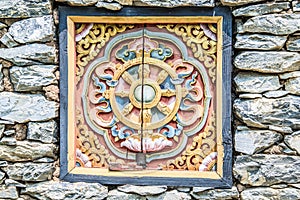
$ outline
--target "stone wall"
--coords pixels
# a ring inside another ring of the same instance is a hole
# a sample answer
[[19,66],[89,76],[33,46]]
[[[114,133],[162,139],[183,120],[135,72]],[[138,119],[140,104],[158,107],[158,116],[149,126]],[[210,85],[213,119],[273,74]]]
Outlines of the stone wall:
[[[217,2],[209,0],[63,0],[0,0],[0,170],[0,199],[110,199],[244,199],[300,199],[300,59],[300,12],[300,3],[296,1],[276,1],[268,2],[261,0],[224,0]],[[124,6],[160,6],[164,7],[185,6],[208,6],[223,5],[232,7],[234,18],[234,37],[233,90],[234,100],[233,105],[234,167],[233,174],[235,183],[232,189],[215,189],[196,187],[192,188],[157,186],[138,187],[129,185],[119,186],[105,186],[95,183],[71,183],[59,181],[59,140],[58,131],[59,87],[57,24],[57,6],[68,4],[72,6],[96,6],[119,11]]]

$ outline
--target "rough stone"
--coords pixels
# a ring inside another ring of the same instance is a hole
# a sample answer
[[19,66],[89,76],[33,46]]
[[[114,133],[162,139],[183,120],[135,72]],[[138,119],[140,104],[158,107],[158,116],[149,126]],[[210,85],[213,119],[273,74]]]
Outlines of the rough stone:
[[18,199],[18,192],[16,187],[14,186],[9,186],[7,187],[3,185],[1,186],[0,184],[0,199]]
[[264,50],[277,50],[281,49],[284,45],[287,39],[287,36],[276,36],[272,35],[254,34],[247,34],[241,35],[243,34],[237,34],[236,39],[235,48],[240,49],[245,49]]
[[27,126],[24,124],[17,124],[14,126],[16,134],[15,135],[16,140],[25,140],[26,138]]
[[54,118],[58,116],[58,109],[59,105],[55,102],[46,100],[42,95],[38,94],[20,94],[9,92],[0,92],[0,119],[14,122],[23,123],[30,121],[43,121],[48,120]]
[[4,23],[0,22],[0,30],[7,27],[8,26]]
[[264,1],[262,0],[221,0],[221,2],[223,5],[230,6],[238,6],[247,4],[259,2]]
[[190,192],[191,188],[189,187],[177,187],[176,189],[180,192],[186,192],[186,193]]
[[99,1],[97,0],[54,0],[57,2],[65,2],[72,6],[90,6],[95,4]]
[[42,90],[42,87],[45,86],[52,84],[57,83],[56,76],[55,78],[54,72],[58,66],[54,65],[32,65],[34,66],[23,67],[13,66],[10,70],[11,81],[14,87],[15,91],[27,91]]
[[47,16],[25,19],[14,23],[11,25],[8,31],[13,38],[16,42],[24,44],[25,43],[42,42],[46,42],[51,41],[54,39],[55,35],[55,28],[53,19],[52,15],[47,15]]
[[266,91],[275,90],[279,89],[281,87],[278,76],[274,75],[269,75],[251,72],[241,72],[234,78],[234,82],[236,86],[236,92],[240,92],[261,93]]
[[215,189],[211,187],[193,187],[192,190],[193,193],[198,193],[208,190]]
[[5,125],[4,124],[0,124],[0,138],[1,138],[3,134],[5,129]]
[[118,3],[114,3],[100,2],[100,1],[94,6],[101,8],[102,8],[102,7],[107,9],[110,10],[115,10],[113,11],[121,10],[123,6]]
[[292,71],[294,72],[289,72],[281,74],[279,74],[280,79],[285,80],[291,78],[293,78],[300,77],[300,71]]
[[45,144],[37,142],[21,141],[17,141],[17,146],[0,145],[0,160],[4,160],[12,162],[30,161],[38,159],[45,157],[48,157],[56,159],[57,157],[58,148],[57,145],[51,144]]
[[24,181],[43,181],[47,180],[52,177],[52,174],[54,170],[54,168],[53,164],[49,163],[15,163],[2,168],[7,174],[8,175],[10,179]]
[[47,15],[52,13],[52,1],[50,0],[29,0],[31,1],[25,0],[1,0],[0,3],[0,18],[20,18],[35,17],[40,16]]
[[290,51],[300,51],[300,37],[292,37],[291,39],[290,37],[286,44],[287,50]]
[[15,130],[6,130],[5,132],[4,130],[4,135],[9,136],[11,136],[15,134]]
[[4,74],[2,73],[2,69],[3,65],[1,63],[0,66],[0,92],[4,90],[4,80],[3,77],[4,79]]
[[300,55],[299,53],[291,52],[280,52],[272,51],[266,52],[250,51],[246,51],[238,54],[234,59],[234,65],[239,69],[256,71],[266,73],[281,73],[286,72],[295,71],[300,69]]
[[43,157],[45,158],[41,158],[33,161],[35,163],[50,163],[54,162],[54,159],[52,158]]
[[268,128],[269,125],[281,126],[286,127],[290,127],[297,130],[300,126],[300,106],[299,108],[300,101],[300,97],[292,95],[287,95],[287,96],[275,99],[262,98],[252,99],[236,99],[233,106],[235,115],[245,123],[249,126],[264,128]]
[[121,200],[119,199],[126,200],[133,200],[131,199],[138,200],[146,200],[146,197],[135,194],[130,194],[116,190],[110,190],[108,193],[107,200]]
[[285,89],[291,93],[292,94],[300,95],[300,77],[295,77],[297,78],[292,78],[288,79],[285,83]]
[[292,4],[293,8],[292,8],[294,12],[300,11],[300,2],[298,1],[292,1]]
[[5,185],[8,186],[14,186],[18,188],[26,188],[26,185],[23,184],[17,181],[10,179],[6,179],[5,181]]
[[274,131],[266,130],[245,130],[239,131],[241,130],[236,130],[235,135],[235,150],[238,152],[244,153],[250,155],[255,154],[253,153],[258,153],[264,150],[282,139],[282,135],[281,134]]
[[57,123],[53,120],[52,120],[48,122],[29,122],[28,124],[28,128],[27,139],[32,140],[40,141],[44,143],[54,143],[58,141],[58,130]]
[[247,93],[245,94],[241,94],[240,93],[239,98],[250,99],[261,98],[262,96],[262,94],[255,94],[251,93]]
[[287,143],[287,147],[288,145],[291,149],[296,150],[299,155],[300,153],[300,131],[296,131],[298,132],[295,132],[291,135],[289,135],[285,136],[284,141],[286,145]]
[[277,98],[285,96],[290,93],[287,91],[282,90],[278,90],[276,91],[268,91],[263,94],[264,97],[271,98]]
[[241,194],[241,199],[246,200],[260,199],[263,200],[272,199],[276,200],[285,199],[300,199],[300,190],[295,188],[294,188],[274,189],[266,187],[259,187],[255,188],[251,188],[244,190]]
[[167,190],[167,186],[142,186],[126,185],[122,185],[124,186],[119,186],[118,189],[119,190],[126,193],[135,193],[144,196],[149,195],[153,195],[160,194],[166,191]]
[[24,65],[29,65],[50,64],[56,64],[57,62],[57,55],[56,48],[53,46],[49,46],[45,44],[39,44],[33,43],[35,44],[30,44],[16,47],[12,48],[0,48],[0,58],[7,60],[17,65],[23,66]]
[[249,155],[237,156],[234,166],[234,170],[233,170],[235,178],[239,180],[243,184],[247,184],[253,186],[268,186],[281,183],[296,183],[300,181],[300,156],[275,155],[257,154],[250,156]]
[[266,15],[258,16],[251,18],[246,21],[243,26],[243,32],[260,33],[268,33],[276,35],[284,35],[291,34],[299,30],[300,28],[300,24],[299,22],[300,18],[300,14],[269,14],[271,15]]
[[0,167],[6,167],[8,165],[7,161],[1,161],[0,159]]
[[50,86],[43,87],[44,92],[45,90],[45,95],[48,100],[53,100],[59,102],[59,87],[56,85],[48,85]]
[[188,0],[171,0],[173,1],[167,0],[138,0],[141,2],[145,5],[148,6],[152,6],[167,7],[171,7],[188,6],[214,6],[214,0],[192,0],[194,1]]
[[184,192],[180,192],[176,190],[171,190],[159,195],[149,196],[147,196],[147,200],[170,200],[168,199],[177,200],[189,200],[193,198],[188,193]]
[[290,2],[281,2],[277,3],[269,3],[252,5],[239,8],[234,10],[232,13],[235,17],[246,16],[244,17],[256,16],[266,14],[274,13],[278,13],[284,10],[288,10],[290,6],[289,3]]
[[237,188],[235,186],[230,189],[213,189],[200,192],[198,192],[192,191],[191,195],[196,199],[207,200],[213,200],[234,199],[238,199],[239,195]]
[[293,132],[293,130],[289,127],[284,127],[280,126],[279,128],[279,126],[269,125],[268,129],[269,128],[271,130],[272,130],[282,133],[288,134]]
[[0,172],[0,185],[5,177],[5,173],[1,171]]
[[15,146],[16,146],[17,142],[16,144],[17,140],[13,137],[4,137],[0,140],[0,144],[2,145]]
[[15,47],[19,45],[19,43],[17,43],[9,33],[4,34],[1,38],[0,41],[0,42],[6,46],[6,47],[10,48]]
[[28,184],[26,188],[21,190],[21,194],[26,194],[38,199],[49,200],[53,199],[58,200],[71,200],[80,199],[99,200],[107,198],[108,191],[107,187],[103,186],[98,183],[93,183],[77,182],[75,183],[63,182],[47,181],[49,182],[44,182],[32,184]]

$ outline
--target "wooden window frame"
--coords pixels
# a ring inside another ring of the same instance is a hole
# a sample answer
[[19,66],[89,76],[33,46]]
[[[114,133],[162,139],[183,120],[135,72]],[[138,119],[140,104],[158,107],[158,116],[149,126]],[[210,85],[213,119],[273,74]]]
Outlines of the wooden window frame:
[[[163,8],[135,7],[125,7],[121,11],[115,12],[103,9],[88,7],[84,8],[74,7],[59,7],[60,18],[59,31],[60,63],[60,157],[60,179],[68,181],[78,181],[99,182],[103,184],[125,184],[148,185],[192,186],[222,188],[230,188],[232,185],[232,146],[231,123],[231,80],[232,26],[232,19],[230,9],[225,7],[205,8],[200,8],[190,7],[170,9]],[[67,123],[74,122],[74,109],[72,109],[73,104],[69,100],[72,88],[70,92],[69,86],[74,83],[71,77],[75,70],[71,66],[75,66],[75,53],[74,30],[74,22],[83,23],[94,22],[109,23],[113,19],[115,23],[128,23],[128,20],[133,23],[158,23],[164,15],[163,21],[173,23],[175,17],[185,23],[200,18],[203,24],[207,18],[207,24],[212,21],[220,24],[222,28],[221,34],[222,42],[221,52],[217,52],[218,58],[223,64],[219,66],[223,75],[217,74],[219,77],[217,84],[217,95],[221,96],[222,101],[217,106],[218,115],[223,117],[217,119],[217,131],[221,132],[219,137],[217,137],[217,142],[218,154],[217,171],[211,172],[199,172],[182,177],[178,177],[175,172],[169,177],[163,177],[163,172],[146,177],[143,171],[136,172],[116,173],[112,176],[99,173],[93,169],[79,169],[74,168],[74,162],[70,162],[74,156],[74,152],[69,151],[75,146],[71,142],[67,142],[75,136],[67,133],[74,131]]]

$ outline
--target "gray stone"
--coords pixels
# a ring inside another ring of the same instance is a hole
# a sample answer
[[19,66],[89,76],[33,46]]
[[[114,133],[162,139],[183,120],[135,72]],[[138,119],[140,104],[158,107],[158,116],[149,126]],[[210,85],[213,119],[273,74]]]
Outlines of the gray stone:
[[0,92],[4,90],[4,80],[3,77],[4,79],[4,74],[2,73],[2,69],[3,65],[1,63],[0,66]]
[[31,1],[25,0],[1,0],[0,3],[0,18],[20,18],[35,17],[40,16],[47,15],[52,13],[52,1],[50,0],[29,0]]
[[300,51],[300,38],[298,37],[292,37],[291,39],[290,37],[286,44],[287,50],[290,51]]
[[2,168],[7,174],[8,175],[10,179],[24,181],[43,181],[47,180],[52,177],[52,173],[54,172],[54,167],[52,163],[15,163]]
[[300,97],[292,95],[287,95],[287,96],[276,99],[261,98],[253,99],[236,99],[233,106],[235,115],[245,123],[249,126],[264,128],[268,128],[269,125],[281,126],[286,127],[290,127],[294,129],[298,129],[300,124],[300,106],[299,108],[300,101]]
[[252,5],[239,8],[234,10],[232,13],[235,17],[244,16],[248,17],[252,16],[256,16],[266,14],[274,13],[278,13],[284,10],[288,10],[290,7],[289,2],[281,2],[277,3],[269,3]]
[[194,1],[188,0],[171,0],[173,1],[167,0],[138,0],[147,6],[152,6],[167,7],[171,7],[188,6],[210,6],[208,7],[214,6],[214,0],[192,0]]
[[176,200],[189,200],[193,198],[190,195],[190,194],[184,192],[180,192],[176,190],[170,190],[172,191],[168,191],[162,194],[154,196],[147,196],[147,200],[171,200],[169,199]]
[[5,129],[5,125],[4,124],[0,124],[0,139],[2,137]]
[[223,5],[230,6],[236,6],[248,4],[253,3],[260,2],[264,0],[221,0],[221,2]]
[[272,199],[277,200],[300,199],[300,190],[295,188],[274,189],[273,188],[263,187],[258,187],[256,188],[251,188],[244,190],[241,194],[241,199],[246,200],[251,200],[256,199],[265,200]]
[[251,155],[262,151],[274,144],[282,139],[282,135],[281,134],[274,131],[266,130],[245,130],[239,131],[241,130],[236,130],[235,135],[235,151]]
[[113,11],[121,10],[123,6],[118,3],[114,3],[100,2],[100,1],[94,6],[101,8],[105,8],[109,10],[115,10]]
[[9,186],[7,187],[3,185],[0,185],[0,199],[18,199],[18,192],[15,186]]
[[5,181],[5,185],[8,186],[14,186],[18,188],[26,188],[26,185],[23,184],[17,181],[10,179],[6,179]]
[[274,185],[269,186],[274,189],[281,189],[286,188],[289,186],[286,184],[278,184]]
[[298,1],[293,1],[292,3],[294,13],[295,12],[300,11],[300,2]]
[[287,36],[276,36],[272,35],[254,34],[247,34],[241,35],[243,34],[237,34],[236,39],[235,48],[238,49],[245,49],[264,50],[277,50],[281,49],[284,45],[287,39]]
[[0,141],[1,146],[2,145],[15,146],[16,146],[17,142],[17,140],[13,137],[5,137],[7,136],[3,137]]
[[293,78],[300,77],[300,71],[292,71],[294,72],[282,73],[284,74],[279,74],[279,78],[285,80],[291,78]]
[[268,33],[276,35],[284,35],[291,34],[299,30],[300,28],[300,24],[299,22],[300,18],[300,14],[269,14],[271,15],[266,15],[258,16],[251,18],[246,21],[243,26],[243,32],[260,33]]
[[10,26],[9,31],[8,31],[13,38],[16,42],[24,44],[24,43],[43,42],[48,42],[53,40],[55,36],[55,28],[53,19],[52,15],[47,15],[45,16],[40,17],[25,19],[14,23]]
[[271,98],[277,98],[285,96],[290,93],[287,91],[282,90],[278,90],[276,91],[268,91],[263,94],[264,97]]
[[291,93],[292,94],[300,95],[300,77],[295,77],[297,78],[292,78],[288,79],[285,83],[285,89]]
[[57,62],[57,52],[55,47],[53,46],[49,46],[45,44],[39,44],[33,43],[35,44],[30,44],[16,47],[12,48],[0,48],[0,58],[7,60],[17,65],[23,66],[24,65],[29,65],[50,64],[56,64]]
[[35,163],[51,163],[55,161],[54,159],[50,158],[43,157],[45,158],[41,158],[33,161]]
[[21,141],[17,141],[17,146],[0,145],[0,160],[4,160],[12,162],[32,161],[33,160],[39,159],[44,157],[48,157],[56,159],[57,158],[58,146],[53,144],[45,144],[37,142]]
[[253,186],[268,186],[281,183],[296,183],[300,181],[300,157],[298,156],[277,155],[258,154],[250,156],[249,155],[237,156],[234,166],[234,170],[233,170],[235,178],[240,181],[241,184],[245,184]]
[[99,1],[97,0],[54,0],[57,2],[65,2],[72,6],[90,6],[95,4]]
[[108,193],[107,200],[121,200],[119,199],[126,200],[146,200],[146,197],[135,194],[130,194],[116,190],[110,190]]
[[238,54],[234,59],[234,65],[239,69],[256,71],[266,73],[280,73],[299,70],[300,68],[300,55],[299,53],[291,52],[281,52],[271,51],[267,52],[251,51],[246,51]]
[[271,130],[272,130],[282,133],[288,134],[293,132],[293,130],[289,127],[285,127],[279,126],[269,125],[268,129],[269,128]]
[[29,122],[28,125],[27,139],[32,140],[40,141],[44,143],[54,143],[58,141],[58,130],[57,123],[53,120],[52,120],[48,122]]
[[80,199],[99,200],[107,198],[108,191],[107,187],[101,185],[101,184],[97,183],[75,182],[77,183],[62,182],[48,181],[44,182],[32,184],[28,184],[26,188],[21,190],[21,194],[26,194],[38,199],[49,200],[55,199],[56,200],[71,200]]
[[10,73],[11,81],[14,87],[15,91],[27,91],[42,90],[42,87],[52,84],[58,83],[57,82],[55,75],[53,74],[57,67],[56,65],[32,65],[34,66],[22,67],[14,66],[10,69]]
[[251,72],[241,72],[234,78],[234,82],[236,86],[236,92],[240,92],[261,93],[266,91],[275,90],[279,89],[281,87],[278,76],[274,75],[269,75]]
[[295,132],[291,135],[289,135],[285,136],[284,141],[286,145],[292,149],[297,151],[298,154],[300,154],[300,131],[296,131],[298,132]]
[[297,152],[289,148],[286,144],[282,142],[282,143],[279,144],[279,147],[281,147],[281,150],[283,154],[290,155],[297,155]]
[[0,167],[4,167],[8,165],[7,161],[1,161],[0,159]]
[[191,188],[189,187],[177,187],[176,189],[180,192],[186,192],[186,193],[190,192]]
[[7,25],[1,22],[0,23],[0,30],[7,27]]
[[167,190],[167,186],[142,186],[126,185],[122,185],[124,186],[119,186],[118,189],[119,190],[126,193],[135,193],[144,196],[149,195],[153,195],[160,194],[166,191]]
[[5,132],[4,130],[4,135],[9,136],[15,135],[16,131],[14,130],[6,130]]
[[0,42],[6,46],[6,47],[10,48],[15,47],[19,45],[20,44],[16,42],[9,33],[4,34],[1,38],[0,41]]
[[196,199],[207,200],[213,200],[234,199],[238,199],[239,195],[237,188],[235,186],[230,189],[213,189],[200,192],[198,192],[192,191],[191,195]]
[[5,177],[5,173],[1,171],[0,172],[0,185]]
[[255,94],[251,93],[247,93],[245,94],[239,94],[239,98],[250,99],[261,98],[262,96],[262,94]]
[[48,120],[54,118],[58,116],[58,110],[59,104],[55,102],[46,100],[45,97],[40,94],[21,94],[9,92],[0,92],[0,119],[14,122],[23,123],[30,121],[43,121]]

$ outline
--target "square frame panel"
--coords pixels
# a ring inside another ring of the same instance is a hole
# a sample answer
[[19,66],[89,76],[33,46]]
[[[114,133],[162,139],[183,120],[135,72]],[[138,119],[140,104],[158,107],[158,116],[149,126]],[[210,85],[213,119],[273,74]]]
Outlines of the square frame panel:
[[[88,181],[99,182],[103,184],[126,184],[149,185],[193,186],[223,188],[229,188],[232,184],[232,147],[231,124],[231,53],[232,21],[230,9],[225,7],[207,8],[186,8],[164,9],[165,8],[126,7],[118,12],[109,11],[104,9],[93,8],[59,7],[60,17],[59,38],[60,50],[60,99],[61,103],[60,116],[60,159],[61,171],[60,178],[69,181]],[[74,160],[75,154],[74,140],[75,140],[74,128],[75,120],[75,108],[73,99],[75,94],[74,87],[76,62],[75,43],[75,23],[90,23],[88,22],[103,23],[138,24],[175,23],[173,21],[185,23],[215,23],[219,25],[218,38],[222,38],[222,43],[218,42],[217,52],[218,56],[217,66],[218,70],[216,73],[217,79],[217,96],[218,102],[216,103],[217,141],[218,162],[216,171],[208,172],[190,172],[182,174],[177,171],[173,171],[166,173],[166,171],[140,170],[142,171],[111,171],[93,168],[76,168]]]

